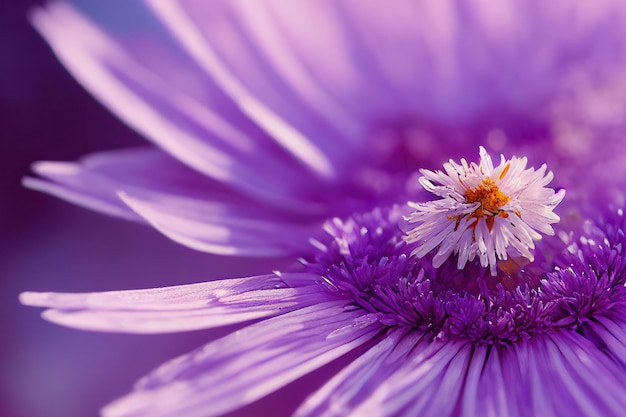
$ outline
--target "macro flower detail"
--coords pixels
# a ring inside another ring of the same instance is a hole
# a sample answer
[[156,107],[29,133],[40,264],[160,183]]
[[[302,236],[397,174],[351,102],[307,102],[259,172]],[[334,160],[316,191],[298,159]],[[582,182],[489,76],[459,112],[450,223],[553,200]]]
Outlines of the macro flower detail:
[[83,294],[23,293],[20,300],[27,305],[47,307],[43,317],[59,324],[82,329],[139,333],[152,333],[201,329],[257,320],[239,330],[161,366],[143,378],[131,393],[105,407],[104,417],[165,416],[211,417],[242,407],[353,350],[357,357],[337,372],[305,400],[295,412],[294,416],[409,416],[556,415],[580,417],[594,415],[620,416],[626,406],[624,370],[626,366],[626,245],[625,222],[621,211],[602,222],[587,222],[583,230],[569,234],[570,240],[543,247],[541,266],[495,275],[472,263],[460,271],[450,259],[436,269],[429,258],[410,257],[411,245],[402,239],[402,210],[396,206],[325,223],[325,233],[312,243],[316,250],[293,267],[274,274],[155,289]]
[[552,172],[548,172],[545,164],[538,169],[526,168],[527,158],[512,157],[509,161],[502,154],[499,166],[494,167],[491,157],[481,145],[479,164],[469,163],[463,158],[459,164],[451,160],[443,165],[445,172],[419,169],[423,176],[418,179],[423,188],[441,199],[418,204],[410,201],[409,206],[415,209],[406,219],[409,224],[418,224],[406,232],[407,243],[418,243],[411,255],[422,257],[439,247],[433,259],[433,266],[438,267],[454,253],[458,256],[457,267],[462,270],[468,261],[472,261],[478,256],[481,266],[490,268],[491,274],[495,275],[498,261],[523,258],[527,262],[535,260],[532,251],[535,247],[534,241],[541,239],[541,233],[552,236],[555,232],[550,225],[559,221],[559,216],[552,212],[565,196],[565,189],[555,193],[553,189],[545,187],[553,178]]
[[[396,0],[382,7],[377,1],[185,0],[145,0],[146,26],[98,23],[67,3],[57,1],[33,12],[30,19],[75,78],[116,115],[151,141],[143,148],[91,154],[77,162],[38,162],[25,185],[105,213],[148,224],[183,246],[220,255],[275,258],[277,272],[163,288],[86,294],[25,292],[21,303],[44,308],[43,318],[68,327],[109,332],[164,333],[232,326],[232,332],[161,366],[141,379],[129,393],[102,409],[105,417],[212,417],[243,408],[317,370],[327,372],[320,385],[304,391],[295,416],[448,417],[498,416],[621,417],[626,407],[626,227],[621,208],[626,202],[624,96],[621,78],[626,66],[626,3],[620,0],[541,2]],[[453,162],[480,146],[480,163]],[[516,156],[494,164],[487,150]],[[562,190],[547,188],[553,176],[549,164]],[[291,409],[266,413],[273,416],[292,414]],[[561,203],[562,222],[553,210]],[[420,171],[422,188],[413,186]]]

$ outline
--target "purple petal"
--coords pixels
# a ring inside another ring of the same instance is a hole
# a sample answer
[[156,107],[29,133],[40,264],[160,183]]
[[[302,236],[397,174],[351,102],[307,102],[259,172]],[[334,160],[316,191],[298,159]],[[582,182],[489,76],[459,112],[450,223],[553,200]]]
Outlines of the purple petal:
[[[590,322],[590,325],[596,334],[607,347],[614,357],[621,362],[623,366],[626,366],[626,316],[622,310],[621,314],[610,314],[605,317],[596,317],[597,323]],[[624,310],[623,306],[621,309]]]
[[[494,109],[527,111],[568,86],[566,80],[583,69],[593,76],[606,76],[602,71],[624,65],[620,52],[624,51],[623,4],[613,0],[590,3],[585,1],[556,1],[549,4],[517,1],[503,3],[490,1],[467,4],[453,0],[434,3],[407,0],[396,1],[381,8],[371,1],[353,3],[322,1],[293,4],[277,1],[237,2],[187,0],[175,3],[151,0],[158,14],[202,66],[224,85],[225,90],[256,120],[281,140],[282,133],[271,126],[276,118],[311,139],[327,157],[339,131],[350,145],[362,139],[363,129],[375,123],[402,116],[456,123],[471,121]],[[295,142],[291,149],[297,151]]]
[[83,157],[78,163],[41,161],[33,164],[33,171],[48,181],[28,177],[23,181],[27,187],[46,192],[70,201],[105,213],[135,220],[141,219],[116,195],[120,191],[130,191],[177,195],[181,197],[204,200],[217,200],[231,202],[243,201],[243,199],[221,185],[188,168],[162,151],[155,148],[144,148],[96,153]]
[[34,170],[52,183],[30,178],[25,179],[26,185],[104,212],[135,220],[144,219],[173,240],[198,250],[220,254],[234,254],[256,256],[279,256],[289,253],[304,253],[310,248],[307,240],[319,231],[317,217],[310,219],[311,213],[301,212],[291,213],[272,207],[268,207],[237,194],[230,189],[190,169],[157,148],[108,152],[91,155],[74,164],[68,163],[42,162],[35,164]]
[[[30,177],[22,178],[22,185],[30,189],[46,193],[61,199],[101,213],[130,220],[138,221],[142,218],[135,213],[119,199],[106,193],[99,193],[96,188],[89,193],[84,193],[74,188],[48,181]],[[75,165],[72,164],[43,162],[35,168],[44,170],[59,176],[75,175],[77,171]]]
[[403,114],[399,111],[388,111],[390,106],[398,110],[397,98],[380,86],[386,83],[376,72],[375,67],[362,58],[367,52],[333,5],[326,2],[306,2],[296,5],[267,1],[256,2],[252,5],[242,2],[215,2],[185,1],[176,3],[154,0],[151,3],[159,17],[167,24],[197,62],[222,83],[225,89],[257,123],[265,127],[277,140],[320,172],[327,172],[329,164],[340,169],[340,161],[348,159],[347,149],[355,149],[364,138],[365,130],[385,116]]
[[305,274],[292,274],[297,276],[292,279],[285,273],[288,282],[309,282],[309,285],[298,288],[288,288],[283,281],[275,275],[267,275],[153,289],[92,293],[23,293],[20,297],[21,302],[26,305],[51,308],[43,313],[43,317],[55,323],[74,328],[103,331],[138,333],[165,333],[217,327],[280,314],[328,299],[315,284],[316,277]]
[[287,219],[278,219],[275,215],[249,210],[255,207],[246,207],[201,201],[184,201],[166,196],[136,196],[126,193],[119,194],[124,202],[153,226],[174,241],[197,250],[224,255],[257,256],[282,256],[294,253],[302,254],[310,250],[309,238],[318,232],[319,227],[316,223],[310,224],[294,222]]
[[302,184],[316,184],[316,179],[301,169],[301,165],[247,118],[196,65],[170,42],[159,42],[158,36],[151,41],[143,38],[137,39],[104,33],[66,3],[51,3],[47,9],[39,9],[32,14],[33,23],[49,42],[60,59],[78,80],[93,94],[124,121],[186,164],[211,177],[228,182],[247,193],[266,198],[269,194],[274,199],[302,192]]
[[[320,92],[314,93],[315,97],[301,97],[304,88],[307,92],[315,92],[314,83],[306,75],[306,69],[294,59],[290,60],[289,77],[283,78],[284,72],[275,68],[271,59],[264,55],[264,50],[254,43],[256,39],[276,39],[277,33],[267,34],[268,24],[264,25],[263,36],[257,37],[245,32],[250,21],[242,22],[229,2],[182,2],[178,3],[154,1],[152,5],[159,16],[186,48],[190,55],[215,78],[245,112],[261,126],[268,131],[273,138],[316,173],[324,177],[335,178],[337,171],[350,156],[345,140],[346,136],[341,134],[312,108],[308,99],[312,99],[318,109]],[[255,12],[255,19],[260,18],[259,13],[268,11],[262,8]],[[296,79],[297,86],[291,85],[287,81]],[[253,12],[249,9],[244,8],[239,11]]]
[[464,378],[472,359],[472,350],[470,346],[458,343],[433,342],[423,339],[416,344],[408,357],[394,373],[377,387],[372,394],[347,415],[353,416],[372,415],[394,416],[398,415],[435,416],[451,416],[454,412],[462,391]]
[[371,325],[372,321],[359,310],[348,311],[344,309],[345,301],[332,301],[305,308],[252,325],[162,366],[139,382],[134,392],[104,408],[104,415],[109,417],[140,416],[164,417],[168,416],[205,417],[219,415],[254,401],[341,356],[370,339],[380,331],[379,325]]
[[304,402],[300,408],[296,411],[295,416],[345,416],[353,409],[368,398],[375,389],[401,366],[421,336],[414,333],[407,334],[407,330],[394,329],[389,331],[383,340],[362,355],[338,374]]
[[[469,397],[478,394],[472,408],[466,410],[466,416],[482,415],[515,416],[521,417],[529,415],[578,416],[621,416],[626,406],[626,400],[623,395],[626,385],[621,372],[604,352],[579,335],[564,331],[547,337],[537,338],[528,342],[492,350],[484,366],[484,370],[479,379],[466,382],[466,393]],[[467,392],[470,382],[476,393]]]
[[[515,355],[512,348],[502,354],[500,348],[492,348],[486,361],[479,361],[483,367],[482,374],[473,374],[467,379],[464,395],[464,416],[485,415],[508,417],[522,417],[532,415],[532,408],[530,404],[515,396],[519,391],[507,388],[504,375],[503,361],[508,360],[508,356]],[[471,369],[477,369],[473,365]]]

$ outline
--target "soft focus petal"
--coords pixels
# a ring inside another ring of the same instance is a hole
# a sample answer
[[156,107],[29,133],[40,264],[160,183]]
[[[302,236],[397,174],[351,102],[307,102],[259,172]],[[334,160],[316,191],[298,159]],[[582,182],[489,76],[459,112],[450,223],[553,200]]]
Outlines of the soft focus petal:
[[[584,1],[523,2],[471,1],[445,0],[440,2],[399,0],[380,8],[377,2],[314,1],[295,4],[266,0],[252,6],[245,1],[213,2],[186,0],[175,3],[152,0],[159,14],[199,63],[224,84],[227,91],[261,124],[263,118],[245,105],[254,102],[306,135],[339,125],[356,117],[362,130],[373,121],[401,116],[415,116],[452,123],[465,122],[491,110],[527,110],[563,84],[563,68],[577,72],[581,70],[600,75],[608,66],[623,65],[624,8],[622,2],[610,0],[591,3]],[[301,114],[309,114],[318,119],[302,120]]]
[[[159,15],[197,61],[202,66],[215,78],[241,108],[283,146],[315,172],[324,177],[337,177],[336,169],[341,166],[339,161],[347,159],[348,155],[343,136],[331,128],[309,106],[307,102],[285,83],[279,71],[274,68],[272,60],[265,57],[252,42],[253,38],[244,32],[245,24],[238,22],[237,17],[232,15],[231,5],[227,2],[197,2],[190,7],[182,2],[178,3],[156,1],[151,3]],[[260,18],[258,10],[254,19]],[[262,96],[254,93],[259,91],[263,92]]]
[[124,193],[120,196],[128,205],[157,229],[173,240],[186,246],[202,251],[225,255],[256,256],[281,256],[295,253],[300,254],[308,252],[311,247],[307,240],[318,231],[317,225],[281,219],[274,214],[255,211],[255,207],[249,207],[194,200],[185,201],[167,196],[147,197]]
[[348,311],[342,309],[346,301],[332,301],[305,308],[252,325],[162,366],[140,382],[133,393],[113,403],[103,410],[106,417],[138,416],[164,417],[168,416],[205,417],[219,415],[249,403],[328,363],[372,338],[381,329],[358,310]]
[[274,195],[274,201],[293,193],[302,192],[302,184],[315,184],[315,179],[308,175],[292,157],[277,145],[253,123],[247,119],[210,79],[205,76],[187,57],[170,42],[133,37],[115,39],[101,31],[67,3],[57,2],[32,14],[33,23],[49,42],[60,59],[80,82],[124,121],[186,164],[211,177],[231,183],[239,189],[256,196]]
[[32,178],[25,178],[25,186],[49,193],[78,204],[110,214],[116,214],[122,217],[136,219],[140,218],[116,194],[121,191],[174,195],[191,199],[206,200],[217,200],[225,202],[240,202],[245,200],[230,190],[190,169],[157,148],[136,149],[102,152],[83,157],[77,163],[44,161],[38,162],[33,165],[34,172],[48,181]]
[[[257,256],[278,256],[293,252],[304,253],[309,246],[308,240],[317,230],[315,216],[308,218],[317,207],[303,204],[302,210],[289,211],[267,206],[249,199],[218,183],[190,169],[157,148],[147,148],[100,153],[85,157],[78,163],[38,162],[34,167],[34,171],[51,182],[30,178],[25,180],[26,185],[102,212],[136,220],[143,218],[175,241],[198,250],[220,254],[233,254]],[[311,209],[307,214],[306,207]]]
[[[139,221],[142,219],[135,213],[118,198],[114,198],[109,193],[98,193],[99,190],[92,190],[88,193],[83,192],[78,189],[57,183],[31,177],[22,178],[22,185],[30,189],[46,193],[61,199],[81,206],[98,212],[129,220]],[[34,167],[35,169],[45,171],[58,177],[74,176],[77,171],[75,166],[71,164],[61,163],[52,163],[42,162]]]
[[51,308],[43,313],[44,319],[70,327],[91,330],[137,333],[158,333],[175,332],[217,327],[275,315],[325,300],[311,276],[295,277],[301,282],[308,278],[311,285],[295,288],[288,288],[283,281],[274,275],[263,275],[255,277],[221,280],[204,283],[152,289],[93,293],[23,293],[20,297],[21,302],[27,305]]

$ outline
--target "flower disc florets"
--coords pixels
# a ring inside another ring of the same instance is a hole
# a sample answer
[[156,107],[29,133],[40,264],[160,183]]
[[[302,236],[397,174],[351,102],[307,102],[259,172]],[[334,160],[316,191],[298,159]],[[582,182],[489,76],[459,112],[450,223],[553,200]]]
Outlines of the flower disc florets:
[[444,340],[463,340],[483,344],[510,344],[545,331],[550,327],[551,303],[545,303],[530,282],[540,283],[519,275],[513,276],[502,274],[496,278],[491,277],[485,270],[475,263],[468,264],[464,270],[458,270],[452,261],[435,268],[428,257],[422,259],[409,256],[413,246],[404,241],[400,225],[403,218],[398,208],[389,210],[378,210],[362,215],[356,215],[344,221],[335,219],[327,223],[325,229],[329,236],[328,240],[314,242],[319,251],[313,259],[303,260],[306,268],[323,277],[323,285],[331,292],[370,312],[383,324],[389,326],[408,326],[417,330],[429,332],[433,338]]
[[462,341],[486,345],[509,345],[544,334],[565,329],[578,332],[597,344],[594,328],[588,324],[618,314],[626,316],[626,226],[622,212],[607,221],[596,223],[589,222],[584,229],[570,234],[571,242],[555,238],[542,243],[536,261],[509,273],[500,270],[494,277],[476,261],[468,262],[463,270],[459,270],[451,258],[438,267],[432,265],[432,253],[420,258],[409,256],[415,246],[404,241],[401,229],[402,215],[398,208],[376,210],[370,213],[353,216],[345,220],[334,219],[326,224],[327,238],[315,242],[318,255],[301,261],[307,270],[322,277],[322,285],[332,294],[355,308],[361,308],[371,313],[371,318],[389,327],[406,327],[430,334],[433,339]]
[[418,244],[412,254],[421,258],[438,247],[432,261],[435,268],[441,265],[453,254],[457,255],[457,268],[461,269],[477,257],[483,267],[489,267],[491,274],[495,276],[498,262],[512,258],[523,262],[533,261],[534,241],[541,239],[541,234],[554,235],[551,225],[560,219],[553,211],[565,195],[564,189],[556,193],[553,189],[545,187],[554,177],[544,164],[538,170],[526,167],[527,159],[515,157],[508,160],[501,156],[500,164],[495,168],[491,158],[484,148],[480,146],[480,162],[468,164],[464,158],[459,165],[452,160],[444,164],[445,172],[422,169],[420,183],[425,189],[441,199],[424,203],[408,203],[415,210],[406,219],[410,225],[416,225],[406,233],[406,242]]

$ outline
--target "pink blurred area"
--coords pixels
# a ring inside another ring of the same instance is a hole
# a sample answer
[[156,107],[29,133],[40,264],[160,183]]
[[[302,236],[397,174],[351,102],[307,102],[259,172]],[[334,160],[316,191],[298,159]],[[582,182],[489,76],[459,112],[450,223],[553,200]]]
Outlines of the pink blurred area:
[[[27,21],[27,11],[39,3],[29,0],[7,0],[0,4],[0,285],[0,333],[0,416],[21,417],[96,417],[101,406],[130,390],[137,379],[166,360],[200,346],[229,329],[180,334],[143,336],[93,333],[66,329],[43,321],[37,309],[20,306],[17,295],[23,291],[92,291],[151,287],[267,272],[275,265],[270,261],[263,262],[210,256],[178,246],[145,226],[105,217],[23,188],[20,183],[22,177],[29,174],[29,165],[36,160],[73,160],[90,152],[141,145],[146,142],[112,116],[77,84],[57,61],[48,47]],[[287,389],[286,396],[276,395],[240,411],[238,415],[279,415],[297,404],[300,384],[315,383],[315,377]]]

